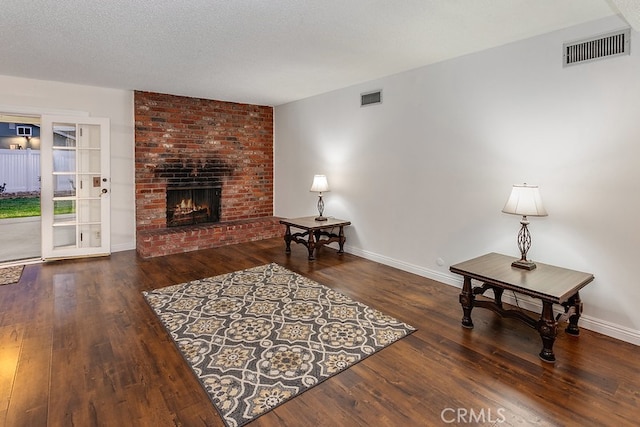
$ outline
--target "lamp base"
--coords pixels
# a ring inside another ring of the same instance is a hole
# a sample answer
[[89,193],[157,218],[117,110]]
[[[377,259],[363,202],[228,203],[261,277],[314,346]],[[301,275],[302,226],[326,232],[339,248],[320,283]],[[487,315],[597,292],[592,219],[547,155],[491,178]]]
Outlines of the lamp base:
[[510,266],[514,267],[527,270],[532,270],[536,268],[536,264],[532,261],[524,260],[520,260],[514,261]]
[[316,221],[327,221],[328,219],[328,218],[321,215],[321,216],[316,217],[315,220]]

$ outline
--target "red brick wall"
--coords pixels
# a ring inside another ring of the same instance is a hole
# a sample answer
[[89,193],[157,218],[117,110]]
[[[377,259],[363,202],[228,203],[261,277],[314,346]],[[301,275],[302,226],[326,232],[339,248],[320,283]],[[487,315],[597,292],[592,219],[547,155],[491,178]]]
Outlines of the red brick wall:
[[[181,230],[166,229],[166,188],[182,181],[199,181],[214,182],[222,188],[222,198],[220,224],[208,226],[214,228],[227,227],[235,222],[250,223],[252,219],[265,219],[273,215],[273,107],[242,104],[145,92],[134,92],[135,116],[135,140],[136,220],[138,247],[140,253],[141,242],[148,241],[150,235],[159,236],[166,230],[165,241],[170,236],[179,241]],[[214,247],[217,242],[210,242],[202,247]],[[182,252],[182,247],[176,247],[174,252]],[[193,234],[188,228],[183,233]]]

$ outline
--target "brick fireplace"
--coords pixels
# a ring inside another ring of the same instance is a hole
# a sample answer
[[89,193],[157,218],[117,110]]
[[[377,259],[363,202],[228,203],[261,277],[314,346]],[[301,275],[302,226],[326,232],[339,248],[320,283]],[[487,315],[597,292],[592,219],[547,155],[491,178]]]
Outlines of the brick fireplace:
[[[135,162],[137,251],[143,257],[152,257],[274,237],[284,235],[278,218],[273,217],[273,109],[269,107],[225,102],[146,92],[135,92]],[[184,194],[190,194],[199,201],[189,200]],[[187,213],[195,212],[188,221]],[[177,203],[171,197],[181,197]],[[205,201],[205,190],[210,190]]]
[[219,187],[193,185],[186,187],[167,187],[166,194],[166,219],[167,227],[178,227],[180,226],[220,222],[220,215],[221,188]]

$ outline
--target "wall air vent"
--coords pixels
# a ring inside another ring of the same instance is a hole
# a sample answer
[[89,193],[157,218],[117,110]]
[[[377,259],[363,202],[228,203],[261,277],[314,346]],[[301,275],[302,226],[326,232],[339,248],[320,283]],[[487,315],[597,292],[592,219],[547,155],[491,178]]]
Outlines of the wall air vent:
[[361,106],[365,106],[369,105],[378,104],[382,103],[382,90],[378,90],[376,91],[364,93],[361,94]]
[[630,54],[630,28],[625,29],[574,42],[563,44],[563,66],[568,66],[595,60]]

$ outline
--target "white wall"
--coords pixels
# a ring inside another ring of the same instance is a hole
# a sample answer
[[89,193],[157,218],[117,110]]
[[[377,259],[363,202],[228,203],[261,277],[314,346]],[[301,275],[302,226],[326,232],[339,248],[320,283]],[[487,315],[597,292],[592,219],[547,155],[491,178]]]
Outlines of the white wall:
[[[14,107],[24,112],[44,113],[59,112],[63,110],[89,113],[90,116],[110,118],[111,130],[111,251],[135,249],[134,153],[133,92],[129,91],[77,85],[4,76],[0,76],[0,104],[3,109]],[[3,111],[9,113],[19,111]]]
[[[562,68],[562,43],[627,26],[620,18],[613,17],[276,107],[275,112],[275,215],[286,217],[314,215],[317,195],[309,192],[313,173],[326,173],[332,190],[325,195],[325,214],[353,221],[347,232],[347,251],[457,286],[462,280],[448,271],[449,265],[492,251],[518,256],[516,240],[520,217],[500,213],[513,183],[539,184],[549,217],[530,219],[533,244],[528,256],[534,260],[593,273],[597,279],[580,293],[586,307],[581,325],[640,345],[640,286],[634,272],[640,251],[640,228],[636,221],[640,204],[640,35],[632,31],[632,55]],[[359,94],[382,88],[383,103],[377,106],[359,107]]]

